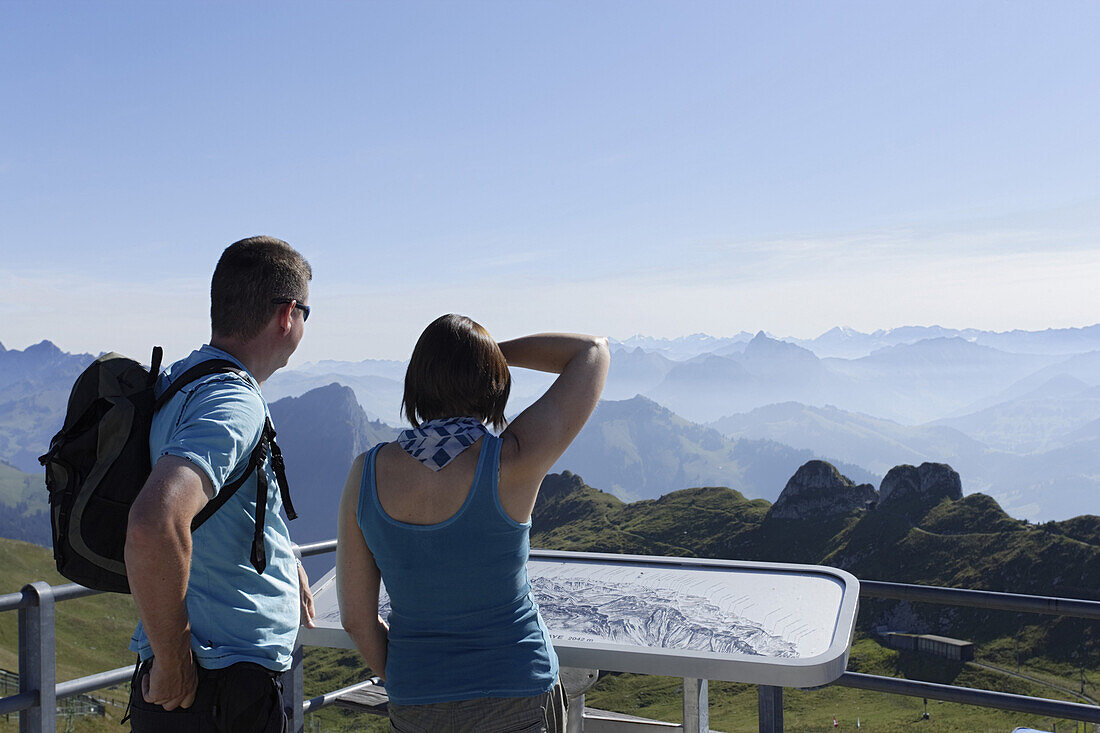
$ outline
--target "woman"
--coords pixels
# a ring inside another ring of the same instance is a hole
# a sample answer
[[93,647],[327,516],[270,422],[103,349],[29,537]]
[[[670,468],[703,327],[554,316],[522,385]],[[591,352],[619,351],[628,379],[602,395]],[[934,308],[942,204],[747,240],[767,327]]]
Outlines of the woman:
[[[349,473],[339,512],[337,575],[342,623],[372,670],[386,677],[392,731],[564,731],[564,694],[557,680],[559,664],[534,600],[526,572],[531,514],[542,479],[579,432],[600,398],[610,359],[606,340],[582,335],[542,334],[496,344],[484,328],[464,316],[446,315],[429,324],[414,349],[406,375],[403,408],[413,429],[357,458]],[[509,365],[559,374],[548,391],[495,437],[482,426],[486,422],[500,430],[510,387]],[[376,612],[382,579],[392,602],[388,625]]]

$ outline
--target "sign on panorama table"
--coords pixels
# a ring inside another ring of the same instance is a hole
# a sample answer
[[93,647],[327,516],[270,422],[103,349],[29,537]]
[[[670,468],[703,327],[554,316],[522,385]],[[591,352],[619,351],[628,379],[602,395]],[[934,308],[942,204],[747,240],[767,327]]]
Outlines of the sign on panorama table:
[[[856,613],[859,581],[845,571],[817,566],[533,550],[528,566],[533,592],[563,666],[749,682],[787,686],[815,686],[832,681],[844,671]],[[351,647],[340,625],[333,570],[315,585],[318,630],[303,630],[303,643],[310,645]],[[383,589],[379,612],[387,618],[390,602]]]

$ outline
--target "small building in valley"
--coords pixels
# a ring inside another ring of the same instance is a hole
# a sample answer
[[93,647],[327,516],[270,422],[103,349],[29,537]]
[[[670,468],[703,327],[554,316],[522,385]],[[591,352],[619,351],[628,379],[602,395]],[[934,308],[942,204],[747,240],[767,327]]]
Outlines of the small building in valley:
[[892,632],[888,632],[883,636],[887,646],[897,649],[924,653],[959,661],[970,661],[974,659],[974,644],[968,641],[935,635],[923,634],[911,634]]

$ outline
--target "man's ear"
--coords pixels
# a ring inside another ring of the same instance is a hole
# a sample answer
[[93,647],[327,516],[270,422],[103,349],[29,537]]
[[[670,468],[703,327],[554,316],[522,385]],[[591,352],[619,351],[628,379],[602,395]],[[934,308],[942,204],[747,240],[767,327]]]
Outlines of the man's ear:
[[295,301],[284,304],[280,304],[275,315],[280,334],[286,335],[291,330]]

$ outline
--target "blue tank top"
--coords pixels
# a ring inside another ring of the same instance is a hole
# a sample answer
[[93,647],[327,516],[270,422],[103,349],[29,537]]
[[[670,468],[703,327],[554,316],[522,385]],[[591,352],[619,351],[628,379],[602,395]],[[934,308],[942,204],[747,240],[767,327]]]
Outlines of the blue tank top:
[[386,514],[379,501],[375,479],[375,457],[380,446],[375,446],[366,456],[357,509],[357,522],[380,570],[391,604],[386,680],[388,697],[398,704],[420,704],[489,697],[534,696],[549,691],[558,677],[558,660],[532,594],[526,568],[531,522],[519,523],[507,515],[498,498],[498,479],[501,439],[485,435],[471,489],[462,507],[451,518],[434,525],[415,525],[398,521]]

